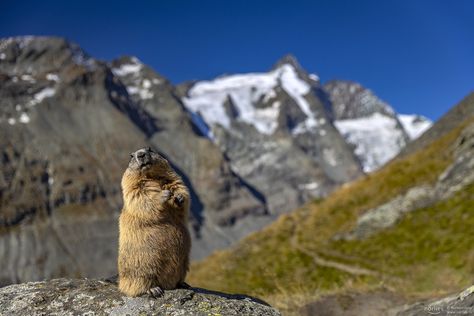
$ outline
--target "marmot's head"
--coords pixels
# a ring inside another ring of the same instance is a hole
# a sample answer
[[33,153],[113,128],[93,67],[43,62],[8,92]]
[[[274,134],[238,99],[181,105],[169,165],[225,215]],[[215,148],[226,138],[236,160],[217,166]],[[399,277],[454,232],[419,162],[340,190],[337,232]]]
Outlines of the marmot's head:
[[130,160],[128,165],[127,172],[128,173],[140,176],[149,177],[166,177],[167,173],[171,170],[171,168],[167,160],[162,156],[149,147],[140,149],[130,154]]

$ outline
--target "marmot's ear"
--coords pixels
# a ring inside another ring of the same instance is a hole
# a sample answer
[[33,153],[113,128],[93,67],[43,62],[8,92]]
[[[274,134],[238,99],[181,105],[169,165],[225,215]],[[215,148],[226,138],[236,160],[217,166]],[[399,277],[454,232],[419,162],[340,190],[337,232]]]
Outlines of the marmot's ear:
[[152,147],[147,147],[147,151],[152,152],[154,151],[150,148]]

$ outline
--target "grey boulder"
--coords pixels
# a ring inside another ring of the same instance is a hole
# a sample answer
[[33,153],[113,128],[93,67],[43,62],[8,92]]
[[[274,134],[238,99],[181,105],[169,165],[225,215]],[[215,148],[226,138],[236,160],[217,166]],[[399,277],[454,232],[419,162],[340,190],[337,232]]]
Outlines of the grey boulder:
[[0,289],[0,315],[131,315],[264,315],[281,315],[278,311],[257,299],[241,295],[233,295],[196,288],[165,291],[164,296],[156,299],[146,296],[133,298],[122,295],[114,284],[104,281],[88,279],[56,279],[49,281],[33,282],[7,286]]

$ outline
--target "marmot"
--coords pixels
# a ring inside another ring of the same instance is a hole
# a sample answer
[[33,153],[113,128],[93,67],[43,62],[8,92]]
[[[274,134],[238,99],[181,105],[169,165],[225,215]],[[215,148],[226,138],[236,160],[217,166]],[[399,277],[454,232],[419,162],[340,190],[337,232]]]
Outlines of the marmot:
[[187,227],[188,211],[190,200],[189,192],[179,175],[172,168],[166,159],[149,148],[138,150],[131,154],[131,159],[122,179],[122,187],[124,204],[119,221],[119,253],[118,257],[119,289],[125,294],[133,297],[148,293],[154,296],[161,296],[164,290],[188,286],[184,281],[188,268],[191,243],[190,235]]

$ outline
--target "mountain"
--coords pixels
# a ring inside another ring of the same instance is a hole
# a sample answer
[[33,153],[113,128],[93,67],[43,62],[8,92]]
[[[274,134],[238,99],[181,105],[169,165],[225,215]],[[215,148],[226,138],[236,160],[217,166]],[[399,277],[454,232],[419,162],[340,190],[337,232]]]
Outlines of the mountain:
[[337,80],[325,83],[324,88],[327,92],[331,102],[335,126],[348,142],[354,146],[354,152],[360,160],[366,173],[375,170],[397,155],[402,148],[410,141],[418,137],[432,125],[428,119],[418,115],[405,115],[397,114],[388,104],[381,100],[371,91],[354,82]]
[[[48,37],[17,37],[0,40],[0,240],[1,284],[68,276],[99,277],[115,273],[117,240],[117,218],[122,204],[120,178],[126,166],[130,152],[144,146],[151,146],[168,158],[190,188],[192,199],[190,225],[193,241],[193,259],[203,258],[214,250],[224,248],[271,222],[279,216],[315,198],[322,198],[342,184],[362,176],[367,167],[355,148],[338,129],[338,125],[329,93],[316,75],[307,73],[292,56],[283,57],[269,72],[226,76],[209,81],[202,81],[174,86],[164,77],[134,57],[124,57],[108,62],[94,59],[75,44],[60,38]],[[407,118],[400,126],[415,126],[415,119]]]
[[363,307],[365,314],[387,314],[378,308],[386,310],[396,305],[434,297],[459,290],[472,284],[472,253],[473,236],[470,232],[474,221],[474,99],[474,92],[452,109],[424,134],[429,136],[410,152],[402,153],[380,169],[337,190],[324,199],[315,200],[281,217],[264,229],[245,238],[230,249],[218,252],[192,266],[189,281],[194,284],[227,291],[251,294],[255,292],[285,312],[309,315],[326,309],[339,310],[345,306]]
[[[121,59],[109,64],[93,59],[75,45],[58,38],[23,37],[1,40],[0,45],[2,59],[0,63],[0,122],[1,126],[0,197],[0,256],[3,268],[0,274],[0,283],[4,284],[62,276],[76,276],[80,275],[100,277],[113,274],[116,270],[117,218],[122,205],[120,178],[126,167],[129,153],[137,148],[151,146],[160,150],[183,176],[191,190],[193,201],[191,224],[194,242],[194,256],[199,257],[218,247],[226,246],[233,240],[231,235],[226,239],[220,237],[219,222],[245,214],[258,216],[266,213],[266,206],[246,183],[233,173],[227,160],[213,143],[198,133],[181,103],[173,94],[173,87],[163,78],[134,59]],[[140,73],[143,89],[138,97],[130,87],[138,82],[125,70],[131,66],[142,69]]]
[[352,152],[331,122],[328,111],[319,96],[320,90],[319,82],[296,65],[293,58],[289,64],[281,60],[269,73],[258,73],[224,76],[211,81],[201,81],[195,83],[183,93],[182,102],[193,116],[202,133],[212,139],[229,159],[233,171],[262,193],[272,214],[282,214],[309,199],[324,196],[336,186],[354,179],[362,174],[359,163]]

